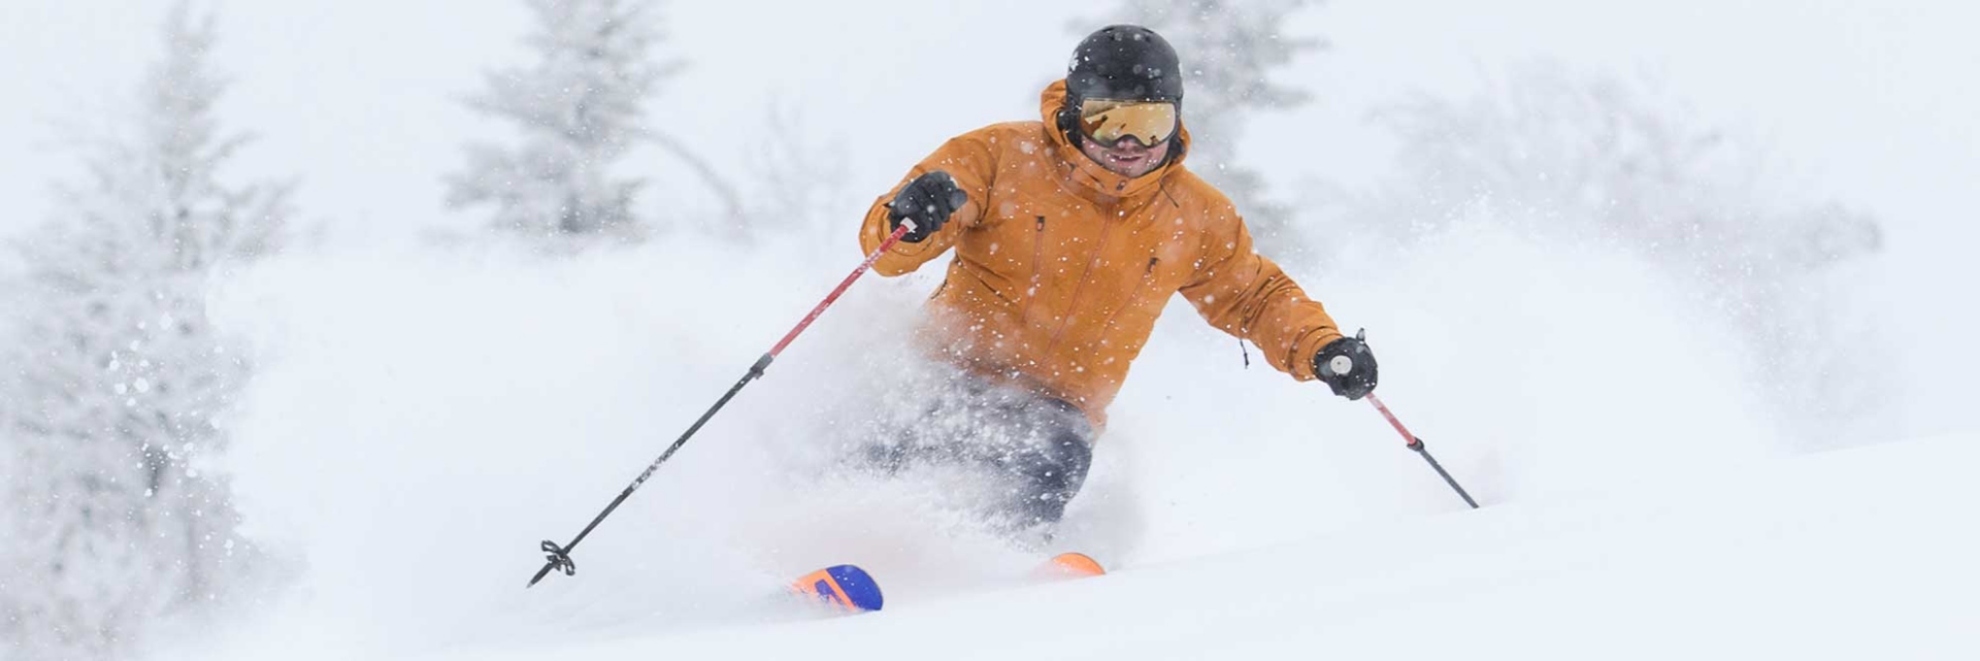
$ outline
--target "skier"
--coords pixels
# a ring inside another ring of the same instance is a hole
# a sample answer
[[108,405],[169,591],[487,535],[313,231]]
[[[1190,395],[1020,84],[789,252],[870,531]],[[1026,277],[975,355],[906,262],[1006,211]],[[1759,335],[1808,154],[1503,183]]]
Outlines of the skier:
[[873,202],[859,234],[864,251],[873,251],[905,221],[914,225],[873,267],[884,276],[905,274],[953,249],[945,280],[926,303],[917,343],[955,376],[913,393],[912,421],[886,434],[872,456],[889,470],[928,461],[971,466],[992,476],[1000,486],[991,513],[1009,531],[1043,530],[1047,538],[1085,478],[1106,410],[1172,294],[1181,293],[1211,325],[1258,346],[1269,364],[1299,380],[1322,380],[1338,395],[1359,400],[1377,385],[1377,364],[1365,341],[1342,334],[1334,320],[1272,261],[1258,254],[1233,202],[1183,165],[1192,141],[1182,122],[1185,80],[1176,53],[1162,37],[1143,26],[1117,25],[1098,30],[1077,44],[1065,78],[1048,85],[1041,97],[1041,121],[999,123],[954,137],[913,168],[896,189]]

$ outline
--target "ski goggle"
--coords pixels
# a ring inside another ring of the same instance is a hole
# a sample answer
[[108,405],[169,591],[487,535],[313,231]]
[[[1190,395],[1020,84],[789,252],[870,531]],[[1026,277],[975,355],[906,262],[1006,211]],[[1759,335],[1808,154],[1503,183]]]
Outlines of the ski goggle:
[[1082,102],[1078,111],[1080,129],[1085,136],[1103,145],[1113,146],[1123,137],[1132,137],[1148,146],[1154,146],[1170,138],[1177,129],[1177,107],[1174,103],[1124,100],[1089,99]]

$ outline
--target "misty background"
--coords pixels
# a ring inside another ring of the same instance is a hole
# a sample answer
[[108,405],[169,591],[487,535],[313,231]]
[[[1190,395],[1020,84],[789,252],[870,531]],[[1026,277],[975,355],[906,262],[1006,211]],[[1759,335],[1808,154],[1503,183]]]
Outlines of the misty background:
[[[261,655],[300,635],[326,658],[425,650],[475,639],[556,637],[555,620],[611,633],[758,617],[752,594],[837,557],[859,557],[929,593],[969,589],[1026,560],[922,505],[934,485],[865,485],[825,477],[836,421],[861,406],[859,385],[891,375],[884,330],[905,327],[936,274],[864,282],[620,513],[582,561],[589,579],[526,598],[514,587],[535,564],[535,540],[569,534],[859,259],[854,227],[867,205],[945,138],[993,122],[1037,118],[1037,95],[1082,35],[1111,21],[1142,21],[1176,41],[1191,72],[1184,117],[1203,144],[1189,164],[1234,195],[1268,253],[1383,353],[1385,397],[1488,504],[1622,488],[1681,488],[1689,472],[1802,453],[1975,429],[1963,407],[1980,315],[1965,307],[1980,172],[1980,94],[1966,84],[1980,57],[1964,33],[1977,11],[1956,3],[1734,2],[1272,2],[728,3],[599,1],[562,3],[137,3],[117,11],[78,3],[16,2],[0,12],[0,191],[6,380],[0,394],[8,578],[0,579],[0,635],[9,658]],[[1131,565],[1247,548],[1453,506],[1372,415],[1244,361],[1234,341],[1171,309],[1117,404],[1067,539]],[[627,24],[596,67],[559,59],[559,47],[603,24]],[[612,90],[585,131],[546,131],[577,88]]]

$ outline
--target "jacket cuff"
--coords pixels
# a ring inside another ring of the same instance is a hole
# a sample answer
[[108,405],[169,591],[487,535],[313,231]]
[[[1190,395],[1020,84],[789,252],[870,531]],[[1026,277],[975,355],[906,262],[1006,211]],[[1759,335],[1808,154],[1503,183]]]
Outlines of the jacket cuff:
[[1321,349],[1334,341],[1346,337],[1337,328],[1325,327],[1308,332],[1296,342],[1289,371],[1298,381],[1309,381],[1318,379],[1314,369],[1314,361]]

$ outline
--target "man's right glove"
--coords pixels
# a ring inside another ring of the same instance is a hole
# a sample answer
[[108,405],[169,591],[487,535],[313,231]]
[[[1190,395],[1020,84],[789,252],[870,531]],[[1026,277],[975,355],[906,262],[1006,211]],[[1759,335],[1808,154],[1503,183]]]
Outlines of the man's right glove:
[[1358,335],[1354,337],[1343,337],[1328,344],[1317,353],[1314,359],[1314,372],[1317,378],[1329,385],[1335,394],[1353,400],[1358,400],[1372,392],[1377,385],[1378,373],[1377,363],[1366,342]]
[[889,204],[890,230],[898,229],[903,219],[914,221],[914,228],[903,236],[902,240],[909,243],[918,243],[925,240],[941,228],[955,211],[967,203],[967,194],[958,187],[952,177],[944,171],[937,170],[924,173],[903,187]]

